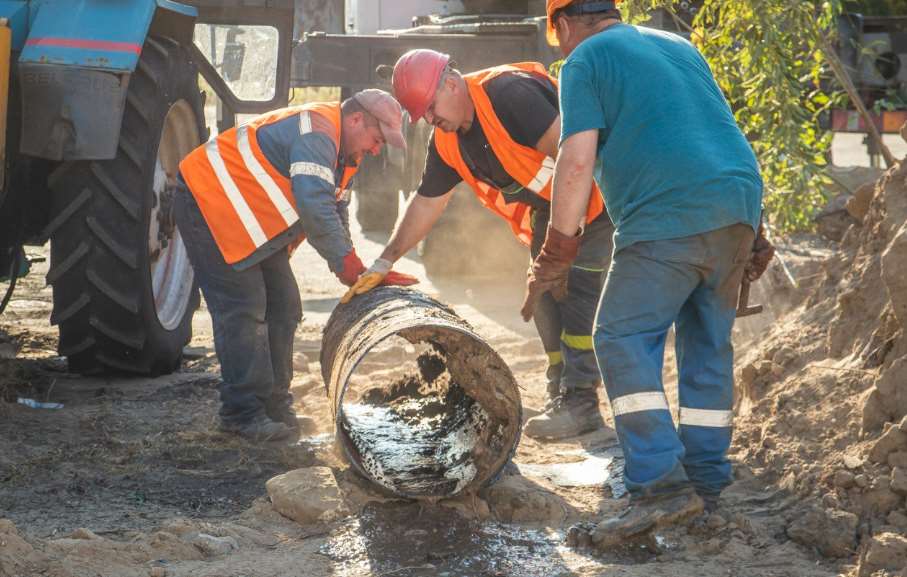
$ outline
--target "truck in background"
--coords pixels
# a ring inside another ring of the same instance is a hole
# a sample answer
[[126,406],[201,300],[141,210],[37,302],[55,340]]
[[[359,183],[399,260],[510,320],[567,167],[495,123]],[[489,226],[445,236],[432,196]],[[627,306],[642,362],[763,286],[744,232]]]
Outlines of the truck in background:
[[[839,19],[838,53],[863,101],[872,114],[874,124],[880,133],[897,134],[907,120],[907,15],[893,16],[863,16],[859,14],[846,14]],[[859,113],[848,103],[847,107],[836,109],[831,112],[827,127],[836,132],[867,134],[868,128]],[[874,140],[867,136],[864,140],[873,167],[881,166],[881,153]]]

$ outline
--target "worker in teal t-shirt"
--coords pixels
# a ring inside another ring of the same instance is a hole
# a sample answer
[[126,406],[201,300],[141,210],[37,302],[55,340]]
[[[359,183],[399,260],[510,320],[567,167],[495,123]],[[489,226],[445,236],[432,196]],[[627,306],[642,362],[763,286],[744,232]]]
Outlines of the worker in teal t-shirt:
[[[753,281],[765,270],[774,250],[761,234],[760,218],[763,188],[756,160],[706,62],[691,43],[674,34],[623,24],[613,0],[547,0],[549,37],[567,56],[560,77],[562,134],[553,187],[552,214],[545,242],[529,280],[524,316],[529,318],[540,295],[565,283],[581,232],[578,228],[598,158],[598,180],[615,227],[614,255],[598,309],[593,341],[625,459],[625,483],[631,495],[630,510],[620,517],[603,521],[592,533],[592,541],[602,549],[645,531],[686,520],[704,509],[717,509],[721,491],[733,481],[727,453],[732,436],[733,354],[731,339],[738,291],[744,274]],[[675,326],[679,395],[679,424],[675,426],[663,388],[662,369],[666,335]]]

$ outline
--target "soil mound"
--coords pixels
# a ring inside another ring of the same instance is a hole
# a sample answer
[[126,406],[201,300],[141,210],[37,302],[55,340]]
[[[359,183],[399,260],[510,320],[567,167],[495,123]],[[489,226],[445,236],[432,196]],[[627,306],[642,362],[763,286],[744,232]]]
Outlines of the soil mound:
[[[737,411],[739,416],[735,444],[738,458],[801,498],[802,507],[792,512],[787,534],[793,539],[840,558],[879,549],[878,535],[907,533],[907,337],[907,162],[888,170],[875,185],[867,211],[844,232],[839,249],[820,269],[819,280],[805,301],[779,321],[739,358]],[[833,546],[825,546],[827,526],[846,527],[854,539],[839,535]],[[839,518],[854,519],[858,522],[839,523]],[[899,567],[891,575],[907,569]]]

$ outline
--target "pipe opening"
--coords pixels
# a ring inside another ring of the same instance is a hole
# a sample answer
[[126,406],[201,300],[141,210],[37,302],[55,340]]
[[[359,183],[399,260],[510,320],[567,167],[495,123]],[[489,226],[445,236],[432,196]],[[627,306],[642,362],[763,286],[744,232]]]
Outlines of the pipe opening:
[[[336,432],[344,453],[355,470],[389,493],[410,498],[446,498],[471,489],[476,490],[497,476],[516,448],[521,424],[521,404],[516,384],[508,368],[486,342],[472,332],[469,326],[449,309],[415,291],[399,289],[380,289],[370,305],[357,298],[358,312],[339,306],[326,327],[322,366],[335,409]],[[335,350],[326,352],[328,344],[340,341]]]
[[[340,429],[369,476],[389,491],[415,496],[455,495],[476,478],[475,456],[489,433],[490,416],[474,398],[469,396],[447,369],[446,358],[422,342],[418,355],[399,365],[399,378],[389,377],[383,385],[370,379],[356,379],[347,391],[338,416]],[[399,337],[390,337],[389,341],[404,340]]]

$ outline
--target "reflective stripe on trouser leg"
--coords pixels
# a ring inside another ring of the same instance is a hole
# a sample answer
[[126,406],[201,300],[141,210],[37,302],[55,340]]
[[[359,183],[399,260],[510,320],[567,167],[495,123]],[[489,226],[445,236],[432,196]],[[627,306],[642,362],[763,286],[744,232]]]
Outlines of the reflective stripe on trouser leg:
[[557,303],[551,295],[547,293],[542,296],[533,316],[534,323],[545,351],[549,358],[549,364],[556,364],[557,357],[561,352],[560,337],[562,330],[561,320]]
[[679,432],[685,448],[684,467],[692,483],[703,493],[718,493],[732,482],[732,469],[727,454],[732,439],[733,371],[733,351],[731,336],[735,315],[734,302],[744,263],[749,255],[753,235],[750,227],[730,227],[701,235],[712,249],[704,281],[693,293],[682,308],[676,322],[676,349],[680,401]]
[[688,482],[683,465],[684,449],[664,397],[662,378],[664,347],[668,330],[684,303],[701,280],[694,264],[697,256],[697,243],[670,241],[652,241],[632,245],[615,254],[598,310],[594,338],[595,349],[615,418],[615,424],[625,458],[625,484],[634,496],[643,496],[676,489]]
[[586,388],[597,385],[602,380],[595,356],[592,335],[595,310],[601,290],[603,273],[580,270],[575,268],[570,271],[568,282],[568,293],[565,299],[558,304],[563,328],[560,338],[561,351],[565,360],[565,367],[562,379],[562,386],[569,390],[575,388]]

